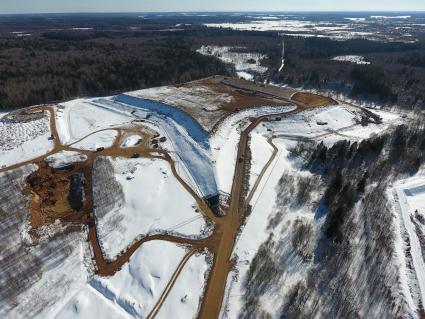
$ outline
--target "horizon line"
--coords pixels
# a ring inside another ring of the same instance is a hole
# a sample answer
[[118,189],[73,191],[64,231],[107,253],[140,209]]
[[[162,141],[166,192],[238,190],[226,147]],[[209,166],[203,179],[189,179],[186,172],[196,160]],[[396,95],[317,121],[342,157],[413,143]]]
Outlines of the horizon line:
[[315,13],[425,13],[425,9],[421,10],[298,10],[278,11],[274,11],[246,10],[238,11],[234,10],[218,11],[202,11],[194,10],[190,11],[186,10],[180,11],[67,11],[63,12],[59,11],[47,12],[6,12],[4,13],[0,12],[0,15],[38,15],[61,14],[162,14],[171,14],[176,13],[174,14],[195,13],[193,14],[202,13],[218,14],[223,13],[239,13],[243,14],[250,13]]

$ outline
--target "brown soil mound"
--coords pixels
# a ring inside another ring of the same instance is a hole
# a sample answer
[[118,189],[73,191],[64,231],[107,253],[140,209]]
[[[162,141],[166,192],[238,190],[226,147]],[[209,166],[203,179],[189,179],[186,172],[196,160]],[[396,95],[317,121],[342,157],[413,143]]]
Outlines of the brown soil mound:
[[305,92],[296,92],[291,98],[291,100],[297,102],[304,104],[305,107],[310,108],[325,106],[338,104],[336,101],[331,98],[311,93]]

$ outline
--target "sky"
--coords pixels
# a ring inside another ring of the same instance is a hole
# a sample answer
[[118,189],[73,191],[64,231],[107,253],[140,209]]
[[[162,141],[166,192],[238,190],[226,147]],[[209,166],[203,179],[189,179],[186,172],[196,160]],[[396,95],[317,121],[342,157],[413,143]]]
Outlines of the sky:
[[0,0],[0,13],[4,14],[9,13],[41,13],[74,12],[162,12],[185,11],[425,11],[425,0],[260,0],[215,0],[211,1],[207,0]]

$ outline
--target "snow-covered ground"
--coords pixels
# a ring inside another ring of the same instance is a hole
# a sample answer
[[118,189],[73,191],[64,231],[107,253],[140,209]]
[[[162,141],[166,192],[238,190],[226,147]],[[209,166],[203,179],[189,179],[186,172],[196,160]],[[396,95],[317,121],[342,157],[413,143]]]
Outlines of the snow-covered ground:
[[125,138],[121,145],[122,148],[129,148],[133,147],[137,145],[141,142],[142,139],[140,135],[132,135]]
[[78,99],[63,103],[56,107],[56,116],[57,128],[60,139],[63,144],[71,144],[96,131],[101,130],[131,122],[131,116],[110,111],[110,110],[98,107],[92,104],[90,99]]
[[[331,144],[348,137],[337,133],[349,126],[353,140],[362,138],[355,131],[364,129],[357,121],[360,117],[360,110],[347,106],[329,106],[284,117],[279,121],[264,122],[251,132],[251,163],[250,188],[257,179],[258,174],[270,158],[272,150],[266,139],[274,135],[272,142],[277,148],[277,154],[262,178],[250,202],[252,210],[235,244],[233,255],[238,260],[236,270],[231,273],[228,278],[225,297],[222,307],[222,318],[238,318],[246,302],[247,289],[244,283],[247,278],[254,259],[262,244],[266,243],[272,234],[276,234],[276,240],[285,244],[283,255],[291,261],[285,262],[285,275],[281,286],[288,290],[297,283],[307,279],[308,269],[299,256],[290,251],[293,225],[300,222],[306,225],[315,225],[312,229],[311,240],[315,243],[317,234],[314,229],[319,229],[323,221],[316,216],[316,210],[309,205],[292,204],[297,190],[298,180],[314,178],[312,174],[308,171],[301,170],[297,160],[290,156],[290,150],[300,140],[311,139],[322,140],[325,133],[327,144]],[[271,290],[265,293],[259,301],[263,307],[274,317],[279,317],[279,306],[283,296]],[[398,115],[386,112],[378,111],[384,124],[369,124],[371,130],[362,135],[364,139],[374,133],[382,133],[390,124],[396,124],[401,120]],[[278,196],[280,183],[290,183],[284,187],[288,190],[288,202],[280,203]],[[309,193],[309,203],[317,203],[323,194],[316,190]],[[280,181],[283,175],[289,176],[289,181]],[[313,251],[315,247],[309,246],[305,254],[309,250]],[[317,121],[322,123],[326,125],[318,125]],[[272,217],[277,219],[271,223]],[[319,186],[321,181],[316,180]]]
[[266,55],[257,53],[253,53],[239,52],[241,50],[247,49],[242,47],[214,46],[203,46],[196,52],[209,56],[213,56],[221,60],[226,63],[234,65],[238,76],[243,78],[247,80],[252,80],[255,74],[262,74],[268,71],[266,67],[261,66],[261,61],[267,57]]
[[313,37],[313,36],[330,38],[337,40],[356,38],[374,38],[374,32],[369,32],[359,31],[354,27],[347,23],[331,23],[323,21],[314,21],[290,19],[283,17],[279,19],[255,19],[245,22],[234,23],[230,22],[220,23],[206,23],[205,26],[212,28],[221,28],[244,31],[270,31],[289,32],[283,35],[290,36]]
[[[121,270],[111,277],[103,277],[95,276],[89,279],[87,285],[74,296],[57,316],[57,318],[88,318],[92,315],[99,316],[96,310],[108,309],[110,313],[105,312],[106,318],[146,318],[160,297],[180,262],[186,254],[185,248],[169,242],[163,241],[151,241],[143,244],[131,257],[128,263],[124,264]],[[189,292],[196,291],[195,287],[187,287]]]
[[[87,283],[80,288],[72,297],[67,299],[62,307],[56,314],[55,319],[80,319],[93,317],[106,318],[147,318],[160,299],[178,266],[187,252],[184,247],[165,241],[153,241],[145,243],[137,250],[126,264],[117,273],[110,277],[103,277],[95,276],[89,277]],[[184,265],[175,283],[160,308],[156,318],[195,318],[198,312],[207,276],[210,266],[207,260],[206,254],[198,254],[190,257]]]
[[323,22],[316,22],[301,20],[274,19],[270,20],[264,19],[259,20],[253,20],[248,22],[234,23],[208,23],[204,24],[208,27],[217,28],[226,28],[236,30],[247,31],[251,30],[262,31],[275,31],[300,32],[311,33],[319,31],[340,31],[351,30],[347,24],[339,24]]
[[241,132],[250,124],[249,117],[256,117],[269,114],[275,114],[289,112],[295,108],[288,106],[271,107],[265,106],[241,111],[230,116],[220,123],[220,124],[213,133],[210,138],[210,142],[212,154],[215,160],[217,179],[217,183],[220,191],[230,194],[237,154],[237,149]]
[[[123,250],[124,250],[140,236],[157,233],[169,233],[192,238],[199,238],[203,236],[207,226],[202,214],[197,211],[197,205],[195,200],[173,175],[169,163],[163,160],[142,158],[138,159],[127,159],[119,158],[112,161],[114,178],[122,189],[123,199],[115,203],[114,208],[99,216],[99,207],[94,208],[97,218],[98,236],[104,252],[108,258],[113,259]],[[102,191],[104,184],[97,184],[95,178],[94,183],[95,196],[94,201],[95,205],[99,206],[98,202],[102,201],[104,196],[109,195]]]
[[200,305],[210,266],[207,260],[207,256],[204,254],[199,254],[191,257],[187,262],[170,292],[161,307],[156,317],[157,319],[180,318],[196,318],[200,308]]
[[47,115],[37,119],[26,121],[14,121],[4,117],[0,119],[0,168],[12,165],[17,163],[26,161],[43,155],[49,152],[53,149],[54,145],[53,141],[48,139],[51,135],[50,128],[50,117]]
[[361,65],[367,65],[372,64],[368,61],[366,61],[366,60],[363,56],[353,55],[345,55],[341,56],[337,56],[332,58],[332,60],[342,62],[348,62]]
[[271,157],[273,153],[273,147],[269,144],[267,140],[268,138],[266,134],[262,134],[257,131],[251,133],[250,145],[251,153],[250,180],[249,178],[249,190],[251,191],[256,181],[264,167],[267,163]]
[[[277,210],[276,204],[277,196],[277,186],[281,177],[284,172],[295,176],[300,175],[300,170],[288,157],[289,153],[285,140],[281,139],[274,139],[273,142],[279,150],[275,159],[268,168],[251,200],[252,211],[234,247],[233,256],[238,259],[237,267],[237,277],[234,272],[229,275],[226,290],[226,297],[222,306],[222,312],[223,318],[238,318],[244,302],[244,298],[245,288],[243,284],[251,265],[252,261],[256,254],[261,244],[265,242],[270,235],[268,228],[269,219]],[[314,219],[314,212],[299,211],[295,210],[287,216],[282,224],[287,225],[287,223],[292,222],[298,217]],[[288,277],[285,285],[289,286],[301,278],[304,272],[299,269],[293,273],[292,278]],[[254,134],[268,134],[264,129],[258,128]],[[272,313],[278,312],[276,305],[267,309]],[[319,194],[312,194],[313,197]]]
[[195,110],[200,108],[204,108],[208,111],[216,111],[225,104],[232,102],[232,97],[224,93],[220,93],[212,90],[212,89],[205,86],[182,87],[168,86],[140,90],[127,93],[128,95],[140,98],[155,100],[174,106],[181,106]]
[[159,101],[166,104],[181,108],[183,110],[193,115],[202,127],[207,131],[210,132],[215,124],[224,114],[220,109],[233,101],[233,97],[225,93],[215,91],[211,88],[201,85],[190,85],[182,87],[167,86],[142,90],[126,93],[129,95],[140,98]]
[[277,136],[293,140],[314,139],[322,141],[326,144],[332,144],[342,136],[346,139],[353,140],[368,138],[373,134],[381,131],[393,124],[400,123],[402,120],[398,114],[382,111],[377,111],[373,110],[374,113],[379,115],[382,119],[382,124],[368,123],[367,127],[360,124],[363,112],[359,109],[348,105],[334,105],[305,111],[296,115],[281,119],[281,121],[277,121],[265,123],[266,127],[272,130],[273,134]]
[[68,302],[58,313],[55,317],[55,319],[72,319],[95,318],[95,317],[105,319],[124,319],[131,318],[126,312],[118,307],[105,296],[88,284],[68,301]]
[[60,168],[71,164],[77,162],[83,162],[87,160],[87,156],[83,154],[73,151],[61,151],[45,158],[45,160],[51,167],[56,168]]
[[[388,197],[392,199],[394,210],[400,233],[401,236],[397,246],[408,253],[402,251],[398,254],[405,273],[401,275],[406,275],[405,279],[408,283],[410,290],[406,290],[406,294],[411,294],[416,306],[425,304],[425,208],[425,176],[420,174],[419,175],[394,183],[393,189],[389,191]],[[405,270],[406,258],[411,259],[413,276],[409,275],[409,271]]]
[[98,132],[96,132],[88,136],[74,144],[72,144],[72,147],[77,149],[91,151],[95,151],[99,148],[107,148],[113,145],[118,134],[117,130],[105,130]]

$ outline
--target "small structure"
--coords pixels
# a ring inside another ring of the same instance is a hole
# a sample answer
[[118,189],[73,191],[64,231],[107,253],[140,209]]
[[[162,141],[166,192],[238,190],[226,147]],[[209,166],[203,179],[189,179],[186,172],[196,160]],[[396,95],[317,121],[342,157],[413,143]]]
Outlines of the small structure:
[[324,121],[321,121],[320,120],[316,121],[316,124],[318,125],[325,126],[323,125],[328,125],[328,122]]

